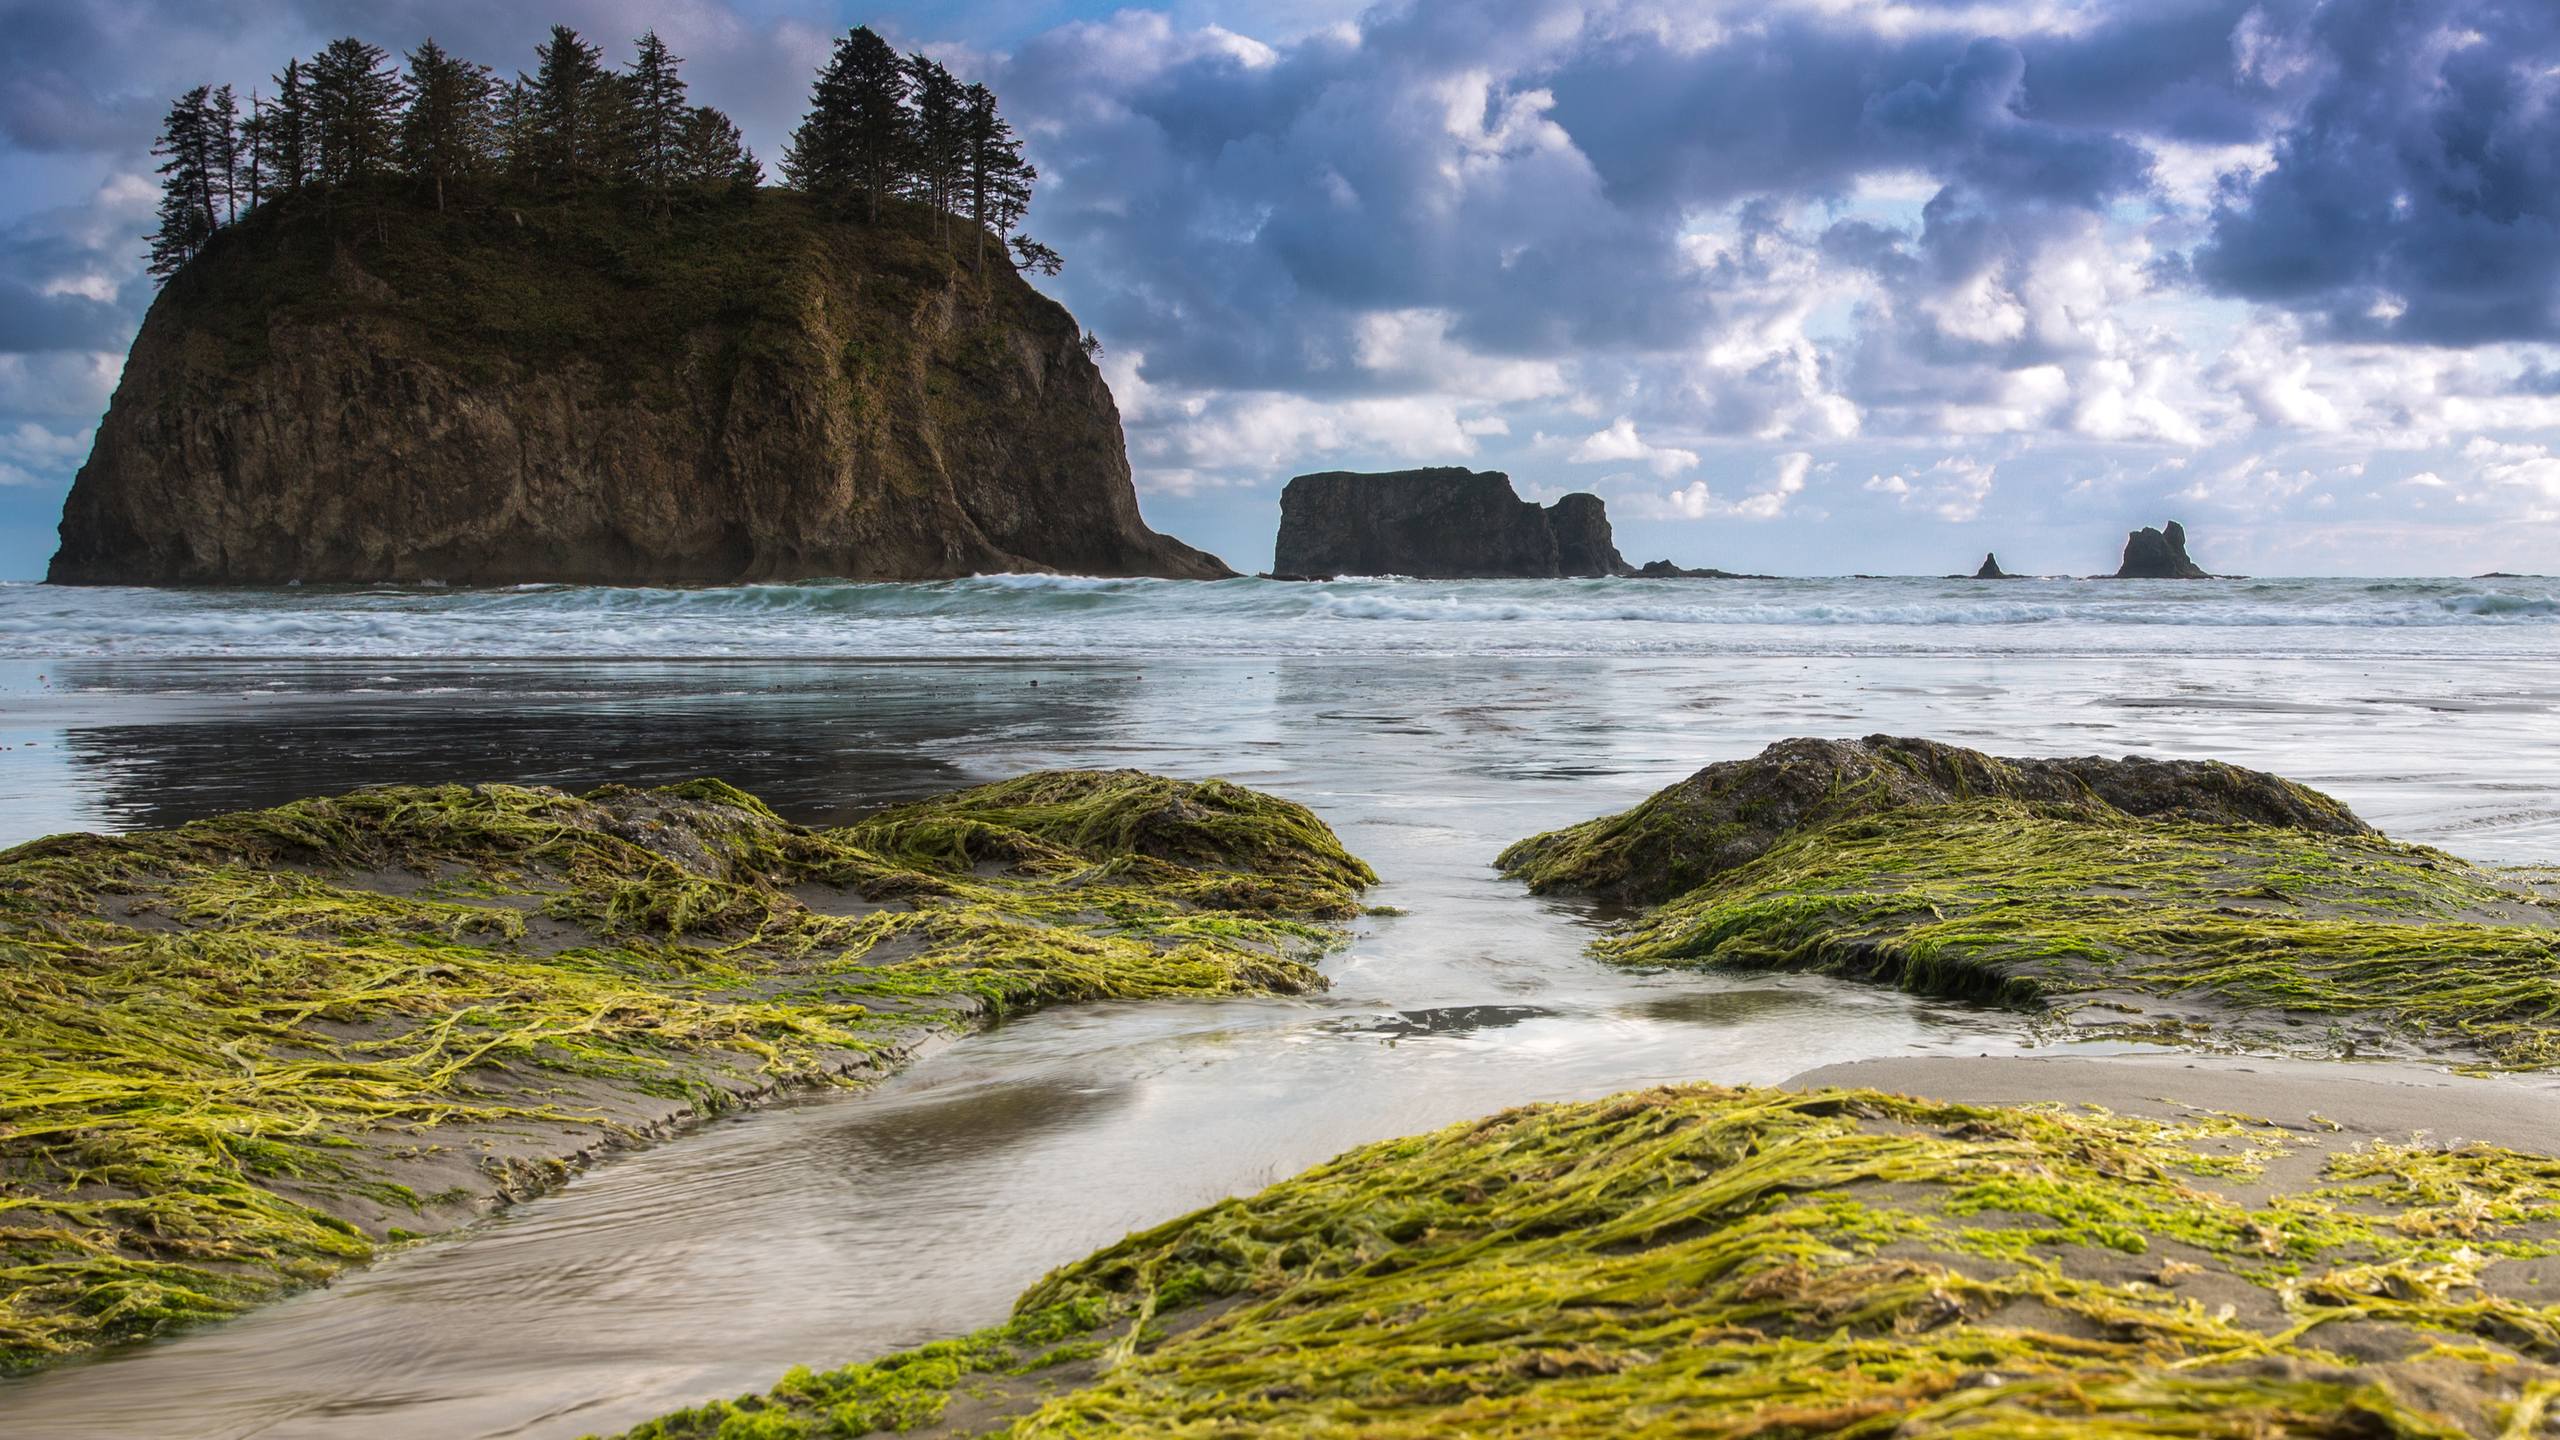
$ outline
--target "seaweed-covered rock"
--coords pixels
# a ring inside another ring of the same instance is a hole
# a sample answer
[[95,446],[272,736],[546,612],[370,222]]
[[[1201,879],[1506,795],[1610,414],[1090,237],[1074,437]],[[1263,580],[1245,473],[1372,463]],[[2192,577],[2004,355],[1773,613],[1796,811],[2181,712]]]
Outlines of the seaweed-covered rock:
[[1131,771],[1038,773],[884,811],[839,829],[804,829],[718,780],[585,793],[503,785],[376,788],[135,835],[50,837],[0,854],[0,1372],[230,1312],[367,1259],[389,1230],[440,1230],[565,1178],[568,1162],[786,1086],[879,1075],[924,1036],[1043,1001],[1305,992],[1324,984],[1313,964],[1374,876],[1304,807],[1221,781],[1187,782]]
[[1098,853],[1116,856],[1121,867],[1184,893],[1214,889],[1221,907],[1344,919],[1358,912],[1357,895],[1378,878],[1366,864],[1344,850],[1323,822],[1302,806],[1223,781],[1187,782],[1134,770],[1042,772],[895,809],[851,827],[846,834],[867,848],[915,856],[933,856],[958,869],[996,862],[1072,872]]
[[2164,529],[2142,528],[2129,534],[2115,579],[2206,579],[2213,578],[2190,558],[2186,549],[2186,535],[2180,522],[2169,521]]
[[1813,970],[2034,1007],[2038,1026],[2324,1055],[2414,1052],[2518,1069],[2560,1067],[2560,892],[2548,877],[2491,870],[2374,834],[2336,801],[2271,775],[2197,761],[2002,760],[1949,746],[1879,737],[1862,742],[1784,741],[1753,760],[1710,767],[1626,812],[1520,842],[1500,862],[1538,890],[1576,889],[1649,908],[1594,946],[1624,964]]
[[1656,904],[1756,858],[1778,843],[1811,829],[1886,811],[1990,799],[2025,801],[2084,814],[2110,811],[2133,817],[2279,826],[2340,835],[2370,834],[2370,828],[2332,798],[2276,776],[2210,761],[2094,757],[2007,759],[1927,739],[1874,735],[1861,740],[1795,739],[1777,742],[1752,759],[1714,763],[1628,811],[1520,842],[1501,856],[1501,866],[1539,891],[1572,889],[1621,903]]
[[2364,1143],[2204,1111],[2175,1120],[1940,1103],[1852,1089],[1793,1093],[1684,1086],[1519,1110],[1358,1150],[1263,1191],[1156,1226],[1062,1269],[1023,1295],[1005,1325],[830,1371],[796,1370],[769,1394],[711,1403],[640,1425],[627,1440],[866,1434],[1388,1436],[1408,1440],[1614,1440],[1618,1437],[2107,1437],[2111,1440],[2499,1440],[2536,1434],[2560,1385],[2548,1284],[2560,1161],[2486,1146]]

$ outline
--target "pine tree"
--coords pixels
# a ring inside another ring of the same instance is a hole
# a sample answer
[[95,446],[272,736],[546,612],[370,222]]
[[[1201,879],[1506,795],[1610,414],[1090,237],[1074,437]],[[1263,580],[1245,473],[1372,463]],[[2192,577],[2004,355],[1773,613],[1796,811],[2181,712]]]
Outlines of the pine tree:
[[705,105],[688,111],[678,139],[676,173],[681,182],[698,186],[746,184],[751,187],[761,181],[761,169],[745,145],[738,127],[720,110]]
[[662,210],[675,183],[684,176],[684,140],[693,112],[685,103],[687,87],[678,70],[682,63],[652,31],[645,31],[636,42],[636,58],[627,76],[631,103],[632,147],[640,181],[656,196]]
[[312,124],[305,66],[295,58],[273,79],[278,91],[260,121],[258,166],[268,193],[293,194],[312,178]]
[[589,175],[610,182],[635,182],[642,180],[635,82],[627,75],[606,70],[596,77],[587,97],[588,135],[584,169]]
[[239,199],[241,152],[238,110],[232,86],[225,84],[210,90],[204,114],[207,150],[208,204],[217,199],[222,207],[222,224],[235,222],[241,208]]
[[969,157],[967,90],[947,69],[924,54],[908,56],[904,66],[914,103],[905,179],[913,197],[934,208],[937,234],[947,234],[947,215],[957,208]]
[[387,169],[394,156],[399,115],[406,87],[398,73],[386,68],[389,56],[383,48],[349,36],[332,42],[309,66],[310,105],[319,179],[334,185],[357,184]]
[[847,129],[850,108],[850,38],[838,42],[813,84],[810,109],[788,139],[779,162],[785,183],[819,199],[836,199],[852,186]]
[[170,108],[152,153],[164,158],[158,172],[163,178],[158,227],[149,238],[149,272],[158,277],[173,274],[199,253],[221,222],[217,208],[212,88],[200,85],[181,96]]
[[494,159],[499,169],[513,181],[530,180],[538,167],[540,154],[539,125],[533,104],[531,82],[520,73],[514,82],[494,87],[491,120]]
[[489,164],[494,146],[491,106],[492,78],[487,67],[452,56],[430,38],[408,54],[410,102],[398,129],[398,151],[402,169],[429,191],[439,212],[446,207],[447,187]]
[[599,49],[583,40],[572,28],[554,25],[549,40],[537,48],[537,71],[530,83],[530,104],[533,126],[535,171],[547,180],[565,180],[590,172],[600,150],[596,111],[605,71]]
[[1057,251],[1025,234],[1016,234],[1009,242],[1017,269],[1032,271],[1048,276],[1058,275],[1063,267],[1063,258]]
[[977,230],[975,263],[983,265],[986,239],[990,231],[1005,238],[1027,211],[1038,172],[1023,158],[1021,144],[999,112],[993,92],[983,85],[971,85],[964,96],[963,130],[965,147],[964,182],[967,213]]
[[852,49],[847,133],[850,169],[865,195],[867,218],[878,221],[881,197],[898,189],[912,157],[912,122],[906,103],[909,86],[905,67],[895,51],[868,27],[858,27],[847,37]]
[[239,188],[246,195],[244,209],[253,209],[266,198],[270,188],[265,167],[269,150],[268,130],[271,106],[254,89],[247,110],[240,122],[238,138],[239,168]]
[[868,217],[877,221],[881,196],[898,189],[908,169],[912,121],[905,104],[908,87],[906,69],[896,52],[869,27],[857,27],[839,41],[813,88],[812,109],[794,133],[783,157],[784,176],[796,187],[822,199],[839,200],[858,190],[865,197]]

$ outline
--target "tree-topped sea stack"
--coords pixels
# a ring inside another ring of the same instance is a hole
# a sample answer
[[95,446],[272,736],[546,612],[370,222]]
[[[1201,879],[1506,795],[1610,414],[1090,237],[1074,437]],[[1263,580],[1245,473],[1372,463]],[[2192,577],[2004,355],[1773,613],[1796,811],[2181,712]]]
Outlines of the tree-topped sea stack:
[[840,44],[782,164],[793,189],[766,189],[726,116],[686,105],[677,60],[648,36],[631,71],[613,71],[574,33],[556,29],[531,78],[500,86],[487,70],[423,45],[397,73],[379,48],[351,39],[285,71],[243,122],[228,90],[195,90],[173,109],[161,149],[170,165],[154,268],[167,275],[66,507],[51,580],[74,583],[491,582],[700,582],[819,577],[924,578],[1003,570],[1211,577],[1230,573],[1215,558],[1151,531],[1140,518],[1116,410],[1081,327],[1017,272],[1055,269],[1056,253],[1015,231],[1035,179],[984,87],[963,86],[925,56],[899,58],[865,29]]

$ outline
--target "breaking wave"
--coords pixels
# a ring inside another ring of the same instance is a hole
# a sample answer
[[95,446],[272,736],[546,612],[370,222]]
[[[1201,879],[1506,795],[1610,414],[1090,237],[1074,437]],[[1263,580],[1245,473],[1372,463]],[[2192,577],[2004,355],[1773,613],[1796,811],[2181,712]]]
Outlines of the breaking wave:
[[2396,653],[2527,653],[2549,647],[2560,619],[2560,581],[2308,580],[2185,582],[1871,580],[1671,581],[1615,580],[1448,582],[1376,577],[1320,583],[1241,580],[1198,582],[1041,575],[994,575],[915,584],[823,582],[679,588],[532,585],[487,589],[314,587],[228,592],[0,585],[0,659],[119,655],[171,657],[758,657],[1398,654],[2085,652],[2353,653],[2383,642]]

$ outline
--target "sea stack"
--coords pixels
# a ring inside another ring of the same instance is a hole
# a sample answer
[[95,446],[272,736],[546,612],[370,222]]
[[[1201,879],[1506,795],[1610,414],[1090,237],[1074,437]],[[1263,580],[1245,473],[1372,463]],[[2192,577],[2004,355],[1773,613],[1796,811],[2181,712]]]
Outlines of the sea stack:
[[2213,578],[2190,558],[2185,547],[2185,533],[2180,523],[2172,520],[2163,529],[2143,528],[2129,533],[2116,579],[2198,579]]
[[846,222],[797,193],[769,190],[659,218],[600,202],[426,211],[402,207],[394,224],[352,223],[317,198],[278,199],[219,231],[154,300],[64,511],[52,582],[109,584],[451,583],[707,583],[814,578],[913,579],[1030,571],[1210,578],[1232,574],[1218,559],[1153,531],[1141,520],[1116,408],[1075,318],[1001,262],[980,263],[922,207],[897,204],[872,225]]
[[1433,467],[1393,472],[1324,472],[1295,476],[1284,489],[1273,573],[1292,578],[1393,574],[1432,579],[1605,577],[1633,573],[1614,546],[1604,502],[1597,495],[1573,493],[1546,507],[1518,498],[1507,473]]
[[1996,558],[1996,552],[1989,552],[1985,557],[1972,579],[1998,579],[2019,578],[2003,570],[1999,565]]

